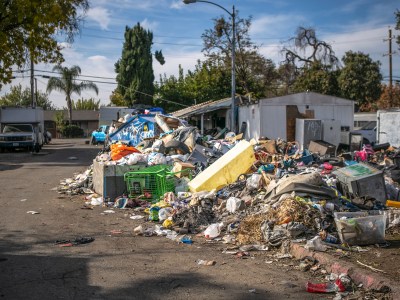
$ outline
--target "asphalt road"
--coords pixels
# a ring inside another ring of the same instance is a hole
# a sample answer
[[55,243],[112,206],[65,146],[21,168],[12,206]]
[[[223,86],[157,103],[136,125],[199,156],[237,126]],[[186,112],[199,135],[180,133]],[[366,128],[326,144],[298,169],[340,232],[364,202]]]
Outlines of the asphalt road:
[[[93,210],[82,209],[84,201],[82,196],[70,197],[58,194],[54,189],[61,179],[70,177],[75,173],[85,171],[101,147],[84,144],[86,140],[53,140],[51,144],[45,146],[41,153],[34,155],[28,152],[0,153],[0,299],[233,299],[322,299],[324,295],[307,294],[305,284],[311,275],[292,269],[297,263],[288,259],[266,264],[270,252],[254,252],[252,258],[242,259],[222,253],[223,243],[210,244],[198,236],[192,245],[179,244],[162,237],[133,236],[133,229],[145,221],[129,220],[127,211],[121,210],[113,214],[101,214],[107,208],[97,207]],[[83,236],[96,238],[93,243],[71,247],[60,247],[54,244],[56,240],[68,240]],[[215,266],[203,266],[195,264],[197,259],[217,261]],[[111,230],[120,230],[123,234],[113,235]],[[40,214],[29,214],[28,211],[36,211]]]

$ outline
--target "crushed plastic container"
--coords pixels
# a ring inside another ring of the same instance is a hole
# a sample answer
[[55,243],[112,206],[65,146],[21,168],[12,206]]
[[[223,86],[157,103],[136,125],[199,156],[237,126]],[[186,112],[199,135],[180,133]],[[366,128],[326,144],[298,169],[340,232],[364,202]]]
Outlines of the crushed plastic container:
[[386,218],[385,214],[370,215],[366,212],[334,212],[335,222],[341,243],[346,243],[350,245],[367,245],[385,243],[385,238]]

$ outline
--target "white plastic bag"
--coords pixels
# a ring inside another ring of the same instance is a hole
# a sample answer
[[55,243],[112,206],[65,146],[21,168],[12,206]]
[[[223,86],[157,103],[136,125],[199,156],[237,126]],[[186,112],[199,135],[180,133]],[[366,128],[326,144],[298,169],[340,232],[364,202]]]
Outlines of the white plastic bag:
[[210,225],[209,225],[205,231],[204,232],[204,236],[209,239],[212,239],[218,237],[220,234],[220,228],[219,224],[215,223]]
[[227,211],[231,213],[233,213],[244,208],[244,201],[239,198],[234,197],[230,197],[227,201],[226,206]]
[[163,221],[167,219],[168,217],[172,216],[173,212],[173,209],[170,207],[167,207],[160,209],[158,213],[159,219],[159,221]]
[[246,184],[247,188],[251,189],[252,190],[256,189],[257,191],[262,185],[262,175],[257,173],[254,173],[247,179]]

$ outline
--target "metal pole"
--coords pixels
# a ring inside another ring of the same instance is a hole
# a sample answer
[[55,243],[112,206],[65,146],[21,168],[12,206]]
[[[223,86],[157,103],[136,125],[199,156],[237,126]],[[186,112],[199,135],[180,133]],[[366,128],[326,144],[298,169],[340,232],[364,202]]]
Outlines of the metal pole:
[[31,90],[31,106],[34,107],[34,101],[35,103],[34,96],[34,65],[32,51],[31,52],[30,58],[31,62],[30,78]]
[[236,132],[237,130],[235,114],[235,103],[236,87],[236,83],[235,60],[235,42],[236,38],[235,15],[235,8],[233,5],[232,12],[231,14],[227,9],[220,5],[216,3],[210,1],[200,0],[183,0],[183,3],[188,4],[190,4],[198,2],[208,3],[219,7],[229,14],[231,16],[232,20],[232,38],[231,43],[232,48],[231,75],[232,76],[231,83],[231,96],[232,100],[231,109],[231,131],[232,131]]
[[36,107],[38,102],[38,98],[37,85],[37,79],[36,77],[34,78],[35,82],[35,100],[34,107]]
[[231,95],[232,99],[231,110],[231,130],[236,133],[237,128],[236,128],[235,107],[235,103],[236,85],[235,80],[236,82],[235,63],[235,34],[236,36],[235,27],[235,8],[233,5],[232,18],[232,56],[231,54],[232,60],[231,64],[232,66],[231,75],[232,79],[231,80]]

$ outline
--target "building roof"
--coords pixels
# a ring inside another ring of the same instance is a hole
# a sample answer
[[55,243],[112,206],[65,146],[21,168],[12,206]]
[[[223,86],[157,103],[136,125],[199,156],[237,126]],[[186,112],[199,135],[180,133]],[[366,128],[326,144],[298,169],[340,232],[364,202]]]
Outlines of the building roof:
[[306,102],[311,102],[314,100],[333,101],[331,100],[340,101],[345,101],[354,102],[354,100],[328,95],[323,94],[315,92],[303,92],[299,93],[291,94],[281,96],[266,98],[260,99],[260,101],[275,101],[279,99],[279,101],[283,100],[292,99],[300,100]]
[[[72,120],[75,121],[98,121],[99,119],[99,111],[97,110],[73,110],[72,113]],[[66,120],[68,119],[68,111],[66,110],[45,110],[44,113],[44,120],[47,121],[54,121],[55,115],[58,112],[62,111],[64,114],[65,121]]]
[[181,118],[188,117],[192,115],[197,115],[221,109],[226,109],[230,107],[232,102],[232,98],[227,98],[219,100],[203,102],[193,106],[191,106],[174,112],[171,114],[175,117]]

